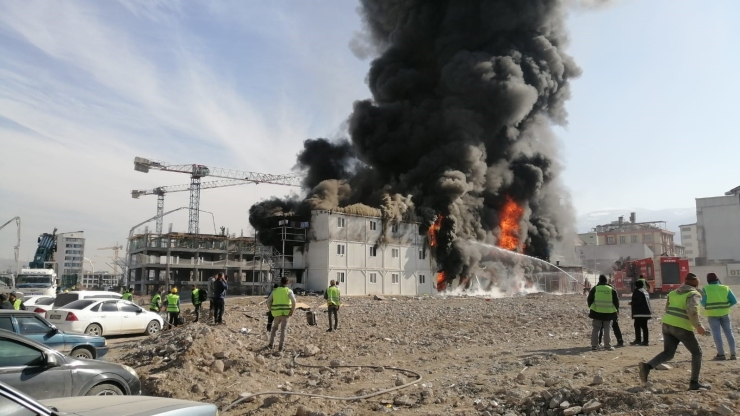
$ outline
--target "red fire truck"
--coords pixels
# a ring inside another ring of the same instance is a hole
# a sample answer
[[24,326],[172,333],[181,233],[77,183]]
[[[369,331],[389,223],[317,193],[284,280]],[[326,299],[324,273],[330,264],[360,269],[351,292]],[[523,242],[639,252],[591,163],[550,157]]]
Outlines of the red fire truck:
[[614,286],[620,294],[632,293],[634,283],[642,274],[649,286],[649,292],[654,296],[663,296],[682,285],[689,270],[688,260],[677,257],[659,257],[655,259],[651,258],[623,262],[621,269],[614,272]]

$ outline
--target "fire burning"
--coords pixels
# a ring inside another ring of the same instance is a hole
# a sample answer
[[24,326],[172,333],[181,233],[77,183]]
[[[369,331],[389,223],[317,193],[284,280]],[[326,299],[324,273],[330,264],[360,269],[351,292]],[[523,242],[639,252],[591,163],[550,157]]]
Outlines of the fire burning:
[[447,284],[445,280],[445,272],[441,270],[438,274],[436,287],[438,291],[443,291],[447,288]]
[[437,244],[437,235],[441,227],[441,224],[444,217],[440,213],[437,217],[433,225],[429,228],[428,232],[429,236],[430,244],[431,247],[435,247]]
[[500,247],[508,250],[517,251],[519,247],[520,221],[525,210],[511,198],[507,196],[506,202],[501,211],[501,218],[500,222],[501,236],[499,243]]

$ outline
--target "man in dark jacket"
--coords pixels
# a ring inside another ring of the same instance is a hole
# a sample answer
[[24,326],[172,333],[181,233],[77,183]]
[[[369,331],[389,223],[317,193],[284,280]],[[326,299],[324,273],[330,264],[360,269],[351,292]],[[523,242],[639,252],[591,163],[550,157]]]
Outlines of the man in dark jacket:
[[637,280],[635,283],[635,290],[632,295],[632,299],[630,303],[632,317],[634,321],[635,337],[635,341],[631,342],[630,345],[641,345],[645,346],[649,345],[648,321],[652,318],[652,310],[649,297],[649,294],[645,288],[642,280]]
[[13,304],[8,301],[7,299],[7,295],[3,294],[0,294],[0,309],[6,309],[10,310],[14,309]]
[[213,284],[214,314],[214,323],[218,325],[219,324],[223,324],[223,317],[225,306],[225,300],[226,292],[228,287],[224,273],[219,273],[216,278]]
[[607,277],[604,275],[600,275],[598,284],[591,289],[587,298],[587,302],[590,310],[589,316],[592,320],[592,334],[591,336],[592,350],[598,350],[599,344],[598,340],[600,331],[604,330],[604,347],[608,350],[615,350],[611,345],[611,335],[610,331],[611,321],[616,319],[619,306],[619,298],[615,289],[607,283]]

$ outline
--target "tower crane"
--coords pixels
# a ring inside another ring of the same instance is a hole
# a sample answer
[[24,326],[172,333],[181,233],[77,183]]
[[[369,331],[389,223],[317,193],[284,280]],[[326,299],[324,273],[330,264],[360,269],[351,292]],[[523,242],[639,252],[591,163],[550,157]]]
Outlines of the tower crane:
[[[148,195],[157,195],[157,206],[156,229],[156,234],[162,234],[163,230],[163,225],[164,199],[165,194],[173,192],[183,192],[191,189],[191,185],[189,184],[165,186],[147,190],[132,190],[131,192],[132,198],[137,199],[141,196]],[[209,181],[201,183],[200,189],[206,189],[242,185],[252,183],[242,180],[221,180],[217,181]]]
[[226,179],[239,180],[250,183],[265,183],[289,186],[300,186],[303,179],[300,174],[275,175],[204,166],[196,164],[176,165],[165,162],[152,160],[135,156],[134,163],[134,170],[147,173],[150,169],[190,174],[191,180],[188,190],[190,191],[189,218],[188,229],[189,233],[197,234],[199,229],[199,207],[200,201],[201,179],[207,176]]
[[16,265],[16,274],[20,273],[19,260],[19,252],[21,240],[21,217],[16,216],[2,225],[0,229],[1,230],[9,224],[15,220],[17,227],[17,243],[14,247],[14,258]]
[[123,249],[123,247],[117,243],[116,244],[116,245],[109,247],[98,248],[98,250],[113,250],[114,254],[114,258],[113,256],[114,262],[113,271],[114,275],[117,275],[118,273],[117,265],[119,257],[119,251]]

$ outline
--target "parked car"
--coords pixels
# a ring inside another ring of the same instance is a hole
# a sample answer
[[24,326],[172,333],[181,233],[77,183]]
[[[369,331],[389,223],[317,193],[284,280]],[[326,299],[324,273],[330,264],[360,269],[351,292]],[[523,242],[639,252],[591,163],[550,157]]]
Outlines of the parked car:
[[141,391],[140,381],[134,369],[130,367],[98,360],[84,360],[66,356],[40,343],[6,330],[0,330],[0,381],[36,399],[42,399],[90,395],[139,395]]
[[116,292],[100,291],[71,291],[71,292],[58,293],[51,309],[58,309],[74,301],[85,299],[122,299],[122,294]]
[[117,300],[83,299],[71,303],[60,309],[54,309],[47,312],[46,318],[60,329],[66,332],[82,332],[89,335],[99,336],[138,333],[153,335],[160,331],[164,323],[162,317],[157,313],[148,311],[129,301]]
[[25,394],[7,385],[0,382],[0,409],[3,415],[14,416],[57,416],[61,415],[74,416],[98,416],[102,414],[110,416],[219,416],[218,408],[213,404],[182,400],[147,396],[107,396],[63,398],[49,399],[37,401]]
[[55,300],[55,297],[47,296],[29,296],[24,298],[23,303],[25,307],[25,310],[35,312],[43,316],[48,309],[51,309],[53,304]]
[[62,331],[36,313],[28,311],[0,310],[0,328],[22,335],[72,357],[83,359],[101,359],[109,350],[106,339],[100,336],[91,336],[80,333],[76,334]]

